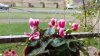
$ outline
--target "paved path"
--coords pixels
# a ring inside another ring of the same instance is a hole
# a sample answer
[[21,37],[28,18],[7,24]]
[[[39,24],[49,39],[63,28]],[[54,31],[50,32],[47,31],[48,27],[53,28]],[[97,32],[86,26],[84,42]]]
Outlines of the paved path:
[[99,51],[100,53],[100,48],[99,50],[96,48],[92,46],[89,46],[88,49],[89,56],[100,56]]
[[49,13],[66,13],[70,14],[75,13],[82,13],[82,10],[73,9],[69,9],[64,12],[64,10],[38,10],[26,9],[21,9],[15,8],[11,8],[8,10],[0,10],[0,12],[36,12]]

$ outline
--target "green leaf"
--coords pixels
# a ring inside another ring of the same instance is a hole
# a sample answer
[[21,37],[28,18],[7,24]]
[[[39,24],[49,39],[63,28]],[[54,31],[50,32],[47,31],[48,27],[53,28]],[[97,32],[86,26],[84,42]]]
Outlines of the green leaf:
[[69,41],[71,42],[66,42],[68,43],[68,47],[70,51],[76,52],[77,50],[75,46],[75,41]]
[[46,42],[41,42],[43,41],[40,42],[41,46],[40,48],[36,49],[33,50],[32,53],[29,54],[29,56],[33,56],[46,52],[49,52],[47,50],[45,51],[45,46],[46,48],[47,44]]
[[89,39],[87,38],[85,39],[84,40],[84,46],[87,47],[89,46]]
[[35,56],[39,54],[46,53],[50,52],[48,51],[50,50],[46,50],[44,49],[48,46],[47,45],[53,40],[51,39],[47,42],[40,41],[40,43],[41,47],[33,50],[30,54],[27,55],[31,56]]
[[51,35],[55,33],[55,29],[53,28],[49,28],[50,32],[49,34]]
[[29,56],[34,56],[44,53],[48,53],[50,51],[48,50],[44,50],[44,48],[42,47],[38,49],[36,49],[33,51],[31,51],[33,52],[27,55]]
[[43,36],[46,31],[46,29],[44,30],[41,29],[40,32],[40,36]]
[[83,43],[79,42],[76,43],[76,44],[79,49],[84,47]]
[[54,28],[50,28],[46,30],[44,34],[45,36],[49,36],[55,33],[55,29]]
[[54,52],[55,50],[54,54],[55,52],[54,56],[63,56],[61,55],[65,56],[69,56],[68,49],[67,50],[67,46],[68,45],[65,44],[61,45],[57,47],[56,46]]
[[72,30],[68,30],[70,29],[66,30],[66,34],[71,34],[72,32]]
[[29,44],[29,38],[26,38],[26,42],[24,43]]
[[62,45],[66,43],[63,39],[59,38],[55,38],[51,43],[51,44],[53,47],[57,47]]
[[50,43],[52,47],[53,48],[55,49],[50,50],[50,52],[51,50],[50,55],[56,56],[59,56],[64,55],[62,56],[66,56],[70,53],[66,53],[68,52],[67,48],[68,50],[67,45],[65,39],[58,38],[54,38],[56,39],[53,39]]
[[56,50],[59,51],[63,51],[67,49],[68,49],[67,46],[67,44],[65,43],[64,43],[60,45],[59,43],[59,46],[56,46]]
[[27,44],[30,46],[34,46],[39,42],[36,40],[32,41]]

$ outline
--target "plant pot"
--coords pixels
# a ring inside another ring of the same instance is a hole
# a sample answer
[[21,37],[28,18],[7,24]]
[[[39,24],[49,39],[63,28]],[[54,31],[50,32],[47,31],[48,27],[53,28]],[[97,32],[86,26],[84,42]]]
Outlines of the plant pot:
[[[50,50],[49,50],[49,54],[47,53],[45,53],[37,55],[38,56],[55,56],[55,53],[57,53],[57,51],[53,51],[52,53],[52,50],[55,49],[51,46],[48,46],[47,49],[52,49]],[[26,56],[32,52],[35,48],[36,47],[25,46],[24,50],[23,51],[23,56]],[[71,52],[71,55],[67,54],[66,56],[80,56],[80,53],[78,49],[77,52]],[[67,51],[66,53],[68,53]]]
[[34,51],[34,47],[26,46],[25,47],[23,51],[23,56],[27,56],[27,54],[29,54],[33,49]]

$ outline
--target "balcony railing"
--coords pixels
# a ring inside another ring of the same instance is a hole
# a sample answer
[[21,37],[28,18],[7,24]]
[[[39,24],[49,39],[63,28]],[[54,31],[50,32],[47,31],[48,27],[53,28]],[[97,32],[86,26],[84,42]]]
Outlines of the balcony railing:
[[[27,37],[24,35],[11,35],[9,36],[0,36],[0,43],[12,43],[25,42]],[[66,39],[72,39],[74,35],[76,38],[88,38],[86,37],[91,38],[96,37],[100,37],[100,33],[96,32],[95,33],[89,32],[81,32],[77,33],[73,33],[69,35],[68,34],[66,35],[65,36]]]

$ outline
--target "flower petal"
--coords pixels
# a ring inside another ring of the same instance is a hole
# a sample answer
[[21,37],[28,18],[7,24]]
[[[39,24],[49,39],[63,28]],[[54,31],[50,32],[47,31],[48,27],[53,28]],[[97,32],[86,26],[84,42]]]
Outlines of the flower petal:
[[29,39],[30,41],[37,40],[41,37],[39,37],[40,33],[38,32],[36,32],[32,35],[31,35]]
[[64,30],[65,29],[61,28],[59,30],[59,34],[61,37],[65,37],[64,36],[65,32],[64,34]]
[[66,22],[63,18],[62,21],[61,27],[64,28],[66,24]]
[[53,26],[51,22],[48,23],[48,24],[51,29]]
[[38,26],[40,22],[39,23],[39,19],[35,19],[35,26]]
[[33,30],[34,28],[34,21],[31,17],[29,20],[30,29]]
[[56,24],[56,19],[52,18],[50,22],[48,24],[50,28],[54,27]]
[[52,25],[54,26],[56,23],[56,19],[52,18],[51,21]]
[[32,36],[28,39],[31,41],[35,40],[34,39],[34,37]]
[[34,39],[39,39],[40,32],[39,34],[39,32],[35,32],[33,36],[34,36]]
[[72,30],[75,31],[79,28],[79,25],[77,23],[73,23],[72,26]]
[[58,25],[60,28],[64,28],[66,24],[66,20],[62,19],[58,21]]
[[24,35],[27,35],[25,36],[30,37],[32,35],[30,33],[26,33],[25,31]]
[[6,49],[3,56],[8,56],[9,55],[9,51],[7,50]]
[[17,55],[16,51],[12,50],[9,52],[12,56],[17,56]]

